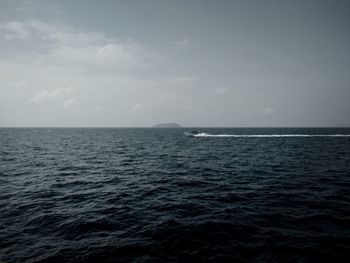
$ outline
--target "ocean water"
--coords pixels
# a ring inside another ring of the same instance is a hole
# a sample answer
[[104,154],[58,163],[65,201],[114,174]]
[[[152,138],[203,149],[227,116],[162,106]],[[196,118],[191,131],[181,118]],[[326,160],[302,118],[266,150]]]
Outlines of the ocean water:
[[195,137],[185,135],[192,129],[77,129],[28,128],[22,129],[0,129],[0,260],[7,263],[14,262],[350,262],[350,129],[244,129],[196,129],[202,132]]

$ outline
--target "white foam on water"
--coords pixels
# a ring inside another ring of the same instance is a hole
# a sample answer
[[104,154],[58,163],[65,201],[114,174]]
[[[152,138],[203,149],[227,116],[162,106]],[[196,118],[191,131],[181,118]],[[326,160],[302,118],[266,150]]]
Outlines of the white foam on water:
[[197,137],[225,137],[246,138],[244,137],[251,138],[265,138],[284,137],[350,137],[350,134],[251,134],[253,135],[247,134],[215,134],[199,133],[192,136]]

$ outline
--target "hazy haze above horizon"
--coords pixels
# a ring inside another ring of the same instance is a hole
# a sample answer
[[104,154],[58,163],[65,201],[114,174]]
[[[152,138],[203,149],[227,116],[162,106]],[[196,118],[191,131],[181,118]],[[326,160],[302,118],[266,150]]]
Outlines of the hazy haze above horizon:
[[158,123],[175,122],[185,126],[263,126],[350,126],[350,1],[313,1],[243,1],[218,0],[188,1],[183,0],[115,1],[110,0],[100,1],[0,0],[0,127],[24,126],[77,127],[134,127],[151,126]]

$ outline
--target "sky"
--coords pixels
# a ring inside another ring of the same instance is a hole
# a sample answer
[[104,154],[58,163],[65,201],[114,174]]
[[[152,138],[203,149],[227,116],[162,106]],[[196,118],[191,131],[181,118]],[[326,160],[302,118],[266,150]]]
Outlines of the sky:
[[124,0],[59,0],[0,0],[0,127],[148,127],[158,123],[173,122],[192,127],[319,127],[350,126],[350,1],[324,0],[297,0],[293,1],[277,0]]

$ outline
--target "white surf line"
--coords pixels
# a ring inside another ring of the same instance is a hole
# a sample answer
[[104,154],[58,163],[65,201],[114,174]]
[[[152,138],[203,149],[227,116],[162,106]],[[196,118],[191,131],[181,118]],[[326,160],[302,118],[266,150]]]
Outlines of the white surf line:
[[255,134],[251,135],[243,134],[245,135],[239,134],[236,135],[232,134],[214,134],[200,133],[192,136],[197,137],[231,137],[240,138],[244,137],[251,138],[249,137],[256,138],[265,138],[284,137],[350,137],[350,134]]

